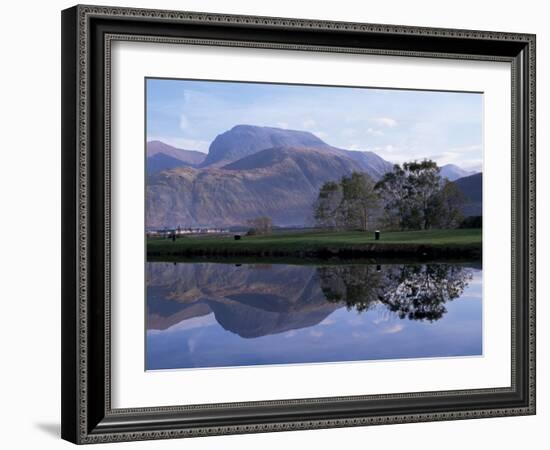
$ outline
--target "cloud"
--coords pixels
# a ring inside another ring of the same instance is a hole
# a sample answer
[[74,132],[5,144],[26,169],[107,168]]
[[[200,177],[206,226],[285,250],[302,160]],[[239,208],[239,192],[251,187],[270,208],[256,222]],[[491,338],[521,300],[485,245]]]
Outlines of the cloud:
[[180,129],[183,130],[187,130],[189,127],[189,121],[185,114],[180,114],[179,125]]
[[397,122],[395,119],[388,117],[378,117],[370,119],[371,122],[379,126],[391,128],[397,126]]
[[410,155],[405,151],[391,144],[384,145],[379,145],[379,146],[363,148],[365,150],[371,151],[386,159],[388,159],[393,162],[401,161],[401,159],[406,160],[410,158]]
[[328,134],[326,132],[318,130],[319,131],[312,131],[312,135],[313,134],[321,139],[326,139],[328,138]]
[[313,330],[309,333],[311,337],[318,338],[323,337],[324,333],[320,331]]
[[393,334],[401,332],[404,328],[405,327],[401,324],[395,324],[395,325],[385,328],[382,332],[382,333],[387,334]]
[[147,141],[151,141],[156,140],[160,141],[177,148],[189,150],[194,150],[199,151],[207,154],[210,143],[211,142],[207,141],[193,139],[177,137],[155,136],[147,136]]
[[318,325],[325,326],[331,325],[335,323],[335,320],[334,320],[329,317],[328,317],[322,321]]
[[447,149],[439,153],[428,156],[428,158],[435,160],[440,166],[447,164],[455,164],[466,170],[473,170],[480,171],[482,167],[482,146],[477,144],[475,145],[469,145]]
[[383,136],[384,134],[384,132],[378,129],[370,128],[369,127],[366,131],[366,133],[372,136]]
[[307,119],[302,122],[302,126],[306,129],[311,129],[315,127],[316,127],[316,121],[310,118]]
[[341,135],[347,137],[352,137],[357,135],[357,130],[353,128],[345,128],[341,130]]
[[381,146],[370,147],[356,142],[350,142],[345,148],[349,150],[362,151],[371,151],[376,153],[383,157],[384,154],[389,154],[394,153],[399,149],[390,144],[385,145]]
[[276,125],[278,128],[287,129],[289,128],[289,124],[286,122],[280,122],[276,123]]

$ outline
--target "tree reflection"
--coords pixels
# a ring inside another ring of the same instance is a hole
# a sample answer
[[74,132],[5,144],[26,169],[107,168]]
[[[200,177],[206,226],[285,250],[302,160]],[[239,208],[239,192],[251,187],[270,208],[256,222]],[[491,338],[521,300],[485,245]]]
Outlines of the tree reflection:
[[370,265],[362,265],[360,266],[348,265],[342,266],[330,266],[318,268],[318,273],[320,277],[320,286],[327,300],[336,303],[344,303],[348,309],[355,309],[361,312],[368,310],[378,302],[381,294],[380,288],[384,284],[382,280],[383,276],[382,272],[376,266]]
[[447,312],[446,303],[461,296],[472,277],[472,271],[462,266],[438,263],[440,264],[429,264],[380,266],[364,265],[330,266],[318,268],[321,288],[328,302],[344,303],[348,309],[355,309],[360,312],[366,311],[378,304],[383,304],[401,319],[437,321]]

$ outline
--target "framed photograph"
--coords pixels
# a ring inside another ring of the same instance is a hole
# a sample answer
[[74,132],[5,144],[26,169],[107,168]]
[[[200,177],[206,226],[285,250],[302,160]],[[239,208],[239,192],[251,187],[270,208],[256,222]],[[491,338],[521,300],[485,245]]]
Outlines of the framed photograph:
[[535,35],[91,6],[76,6],[62,12],[62,437],[76,444],[535,414]]

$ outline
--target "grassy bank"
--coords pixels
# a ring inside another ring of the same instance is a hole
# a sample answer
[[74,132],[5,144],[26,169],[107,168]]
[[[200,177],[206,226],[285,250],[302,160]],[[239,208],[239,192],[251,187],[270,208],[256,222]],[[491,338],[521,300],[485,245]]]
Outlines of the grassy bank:
[[461,229],[455,230],[415,231],[403,232],[382,232],[380,241],[375,241],[373,232],[337,232],[315,231],[280,233],[258,236],[244,236],[239,240],[234,240],[233,236],[212,236],[180,237],[174,242],[168,239],[154,239],[147,242],[148,258],[152,260],[164,257],[214,256],[225,257],[231,256],[300,257],[335,257],[344,258],[367,257],[412,257],[425,258],[454,257],[481,258],[481,229]]

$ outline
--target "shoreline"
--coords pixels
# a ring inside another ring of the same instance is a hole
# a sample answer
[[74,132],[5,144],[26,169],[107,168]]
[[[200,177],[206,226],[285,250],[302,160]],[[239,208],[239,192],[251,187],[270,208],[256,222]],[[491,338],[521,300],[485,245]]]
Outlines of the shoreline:
[[242,265],[259,265],[264,264],[269,265],[286,264],[284,265],[323,266],[362,265],[383,265],[406,264],[456,264],[475,265],[476,268],[481,268],[483,259],[464,256],[440,258],[436,259],[424,257],[369,257],[346,258],[332,257],[328,258],[312,257],[279,256],[275,257],[266,256],[262,257],[247,255],[232,256],[207,255],[148,255],[146,263],[192,264],[196,263],[198,264],[213,263]]
[[237,258],[241,257],[256,258],[269,258],[273,259],[286,258],[328,260],[332,259],[345,260],[370,259],[388,259],[393,260],[404,258],[419,260],[442,259],[459,259],[482,260],[482,250],[481,245],[456,246],[446,246],[418,244],[368,244],[358,247],[337,248],[333,247],[321,247],[313,249],[287,250],[283,249],[225,248],[178,248],[177,243],[172,250],[164,246],[163,250],[147,247],[147,260],[161,260],[165,258]]

